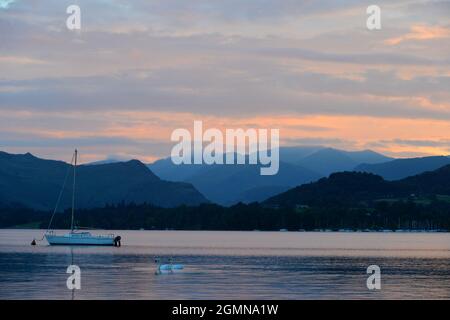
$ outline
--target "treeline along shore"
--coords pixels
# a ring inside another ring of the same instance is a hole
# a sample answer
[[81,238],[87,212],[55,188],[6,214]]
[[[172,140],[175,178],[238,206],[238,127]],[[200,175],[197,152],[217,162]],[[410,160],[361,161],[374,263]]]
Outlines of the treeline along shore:
[[[318,206],[294,206],[278,207],[259,203],[245,204],[241,203],[230,207],[225,207],[214,204],[204,204],[196,206],[181,206],[174,208],[162,208],[147,204],[128,204],[110,205],[100,208],[78,210],[76,216],[76,225],[80,227],[106,229],[141,230],[237,230],[248,231],[252,230],[271,231],[277,231],[283,229],[291,231],[336,230],[344,229],[357,231],[372,230],[415,230],[450,231],[450,202],[437,199],[432,199],[428,201],[417,201],[410,199],[394,201],[377,201],[371,206],[351,206],[336,202]],[[38,211],[22,207],[9,206],[0,208],[0,228],[47,228],[52,212]],[[70,224],[70,210],[56,214],[52,224],[52,228],[59,229],[67,229]]]

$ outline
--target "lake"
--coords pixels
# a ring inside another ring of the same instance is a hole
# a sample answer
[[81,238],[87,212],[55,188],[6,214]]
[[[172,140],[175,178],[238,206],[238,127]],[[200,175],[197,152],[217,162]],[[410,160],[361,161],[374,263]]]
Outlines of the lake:
[[[387,233],[283,232],[156,231],[112,231],[122,236],[122,247],[50,247],[44,240],[36,246],[29,245],[32,239],[42,238],[43,230],[0,230],[0,299],[271,299],[450,299],[450,233]],[[165,262],[171,260],[184,265],[184,270],[179,273],[156,275],[155,256]],[[66,270],[71,263],[81,267],[81,289],[71,291],[66,286],[67,275]],[[367,275],[366,270],[369,265],[378,265],[381,269],[381,290],[368,290],[366,285]],[[96,231],[96,233],[111,233],[108,231]]]

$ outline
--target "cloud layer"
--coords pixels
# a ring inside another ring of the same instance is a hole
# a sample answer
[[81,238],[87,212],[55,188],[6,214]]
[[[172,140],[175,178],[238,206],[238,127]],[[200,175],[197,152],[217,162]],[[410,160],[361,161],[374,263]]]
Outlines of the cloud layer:
[[[447,141],[450,118],[450,3],[446,1],[378,1],[382,11],[382,30],[371,32],[365,28],[365,8],[372,3],[357,1],[196,0],[134,1],[128,4],[112,0],[76,1],[82,11],[82,31],[74,32],[65,29],[65,3],[55,0],[32,2],[2,0],[0,4],[0,113],[0,148],[18,152],[31,150],[44,156],[59,158],[75,145],[86,150],[87,157],[93,160],[117,154],[151,160],[165,155],[170,147],[170,131],[181,126],[190,128],[194,119],[207,121],[211,126],[222,128],[265,123],[281,127],[283,144],[320,141],[328,145],[351,148],[369,147],[391,154],[431,154],[450,153]],[[374,130],[389,125],[395,127],[378,133]],[[425,123],[439,129],[427,132]],[[338,123],[345,123],[353,128],[341,128]],[[409,140],[419,143],[399,143]]]

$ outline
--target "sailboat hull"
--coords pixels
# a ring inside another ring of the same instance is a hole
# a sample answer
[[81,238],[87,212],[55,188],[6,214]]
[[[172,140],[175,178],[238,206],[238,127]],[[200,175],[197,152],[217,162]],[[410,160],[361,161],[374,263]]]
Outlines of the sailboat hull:
[[45,237],[47,241],[50,245],[76,245],[97,246],[114,246],[114,236],[95,236],[88,233],[70,233],[68,234],[62,235],[46,234]]

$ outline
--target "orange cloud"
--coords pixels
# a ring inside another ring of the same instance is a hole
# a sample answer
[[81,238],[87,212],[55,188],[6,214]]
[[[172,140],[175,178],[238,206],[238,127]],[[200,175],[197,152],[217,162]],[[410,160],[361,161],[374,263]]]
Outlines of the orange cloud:
[[[174,129],[183,128],[193,131],[193,120],[202,120],[204,128],[216,128],[223,131],[227,128],[257,128],[280,129],[281,145],[321,145],[351,150],[370,149],[390,155],[397,156],[443,155],[450,154],[450,147],[446,143],[450,129],[450,121],[431,119],[382,118],[356,115],[308,115],[288,114],[281,116],[235,117],[226,117],[206,116],[198,114],[144,111],[119,111],[102,114],[101,121],[94,129],[55,129],[51,130],[44,126],[24,126],[13,125],[0,129],[0,135],[3,131],[9,134],[17,133],[21,137],[34,137],[42,141],[58,139],[68,141],[67,148],[65,145],[43,148],[33,147],[33,143],[21,147],[9,148],[10,151],[30,152],[42,153],[44,149],[56,159],[65,159],[70,152],[73,138],[85,138],[85,140],[101,138],[117,138],[118,142],[112,144],[105,140],[100,139],[94,143],[82,143],[79,147],[83,155],[82,162],[100,160],[112,155],[119,155],[123,158],[136,158],[148,162],[169,155],[171,143],[170,136]],[[78,122],[88,115],[84,113],[70,114],[70,118]],[[153,149],[152,144],[164,145],[164,148]],[[47,117],[53,117],[58,121],[58,116],[48,113]],[[18,113],[18,117],[29,117],[28,114]],[[98,114],[92,113],[90,117],[96,116],[100,118]],[[128,142],[137,142],[136,146]]]
[[[450,121],[444,120],[421,119],[382,118],[367,116],[354,116],[320,115],[303,116],[295,115],[248,117],[243,118],[206,116],[189,113],[141,112],[126,112],[127,124],[115,123],[104,132],[97,133],[103,136],[112,134],[133,139],[143,140],[151,138],[170,144],[170,133],[177,128],[185,128],[193,131],[193,120],[202,120],[204,128],[217,128],[223,131],[227,128],[280,128],[282,145],[305,144],[305,141],[318,141],[314,144],[322,144],[336,147],[332,142],[328,143],[325,141],[341,140],[343,144],[336,146],[348,149],[362,149],[369,148],[392,155],[400,154],[435,155],[450,154],[450,149],[437,145],[426,146],[404,145],[396,143],[393,139],[406,140],[440,141],[447,140],[450,129]],[[378,145],[378,141],[391,141],[382,145]],[[120,118],[125,114],[121,113]]]
[[412,26],[410,32],[402,36],[388,39],[384,42],[390,45],[397,45],[402,42],[409,40],[419,40],[417,41],[444,38],[450,37],[450,28],[437,26],[416,25]]

